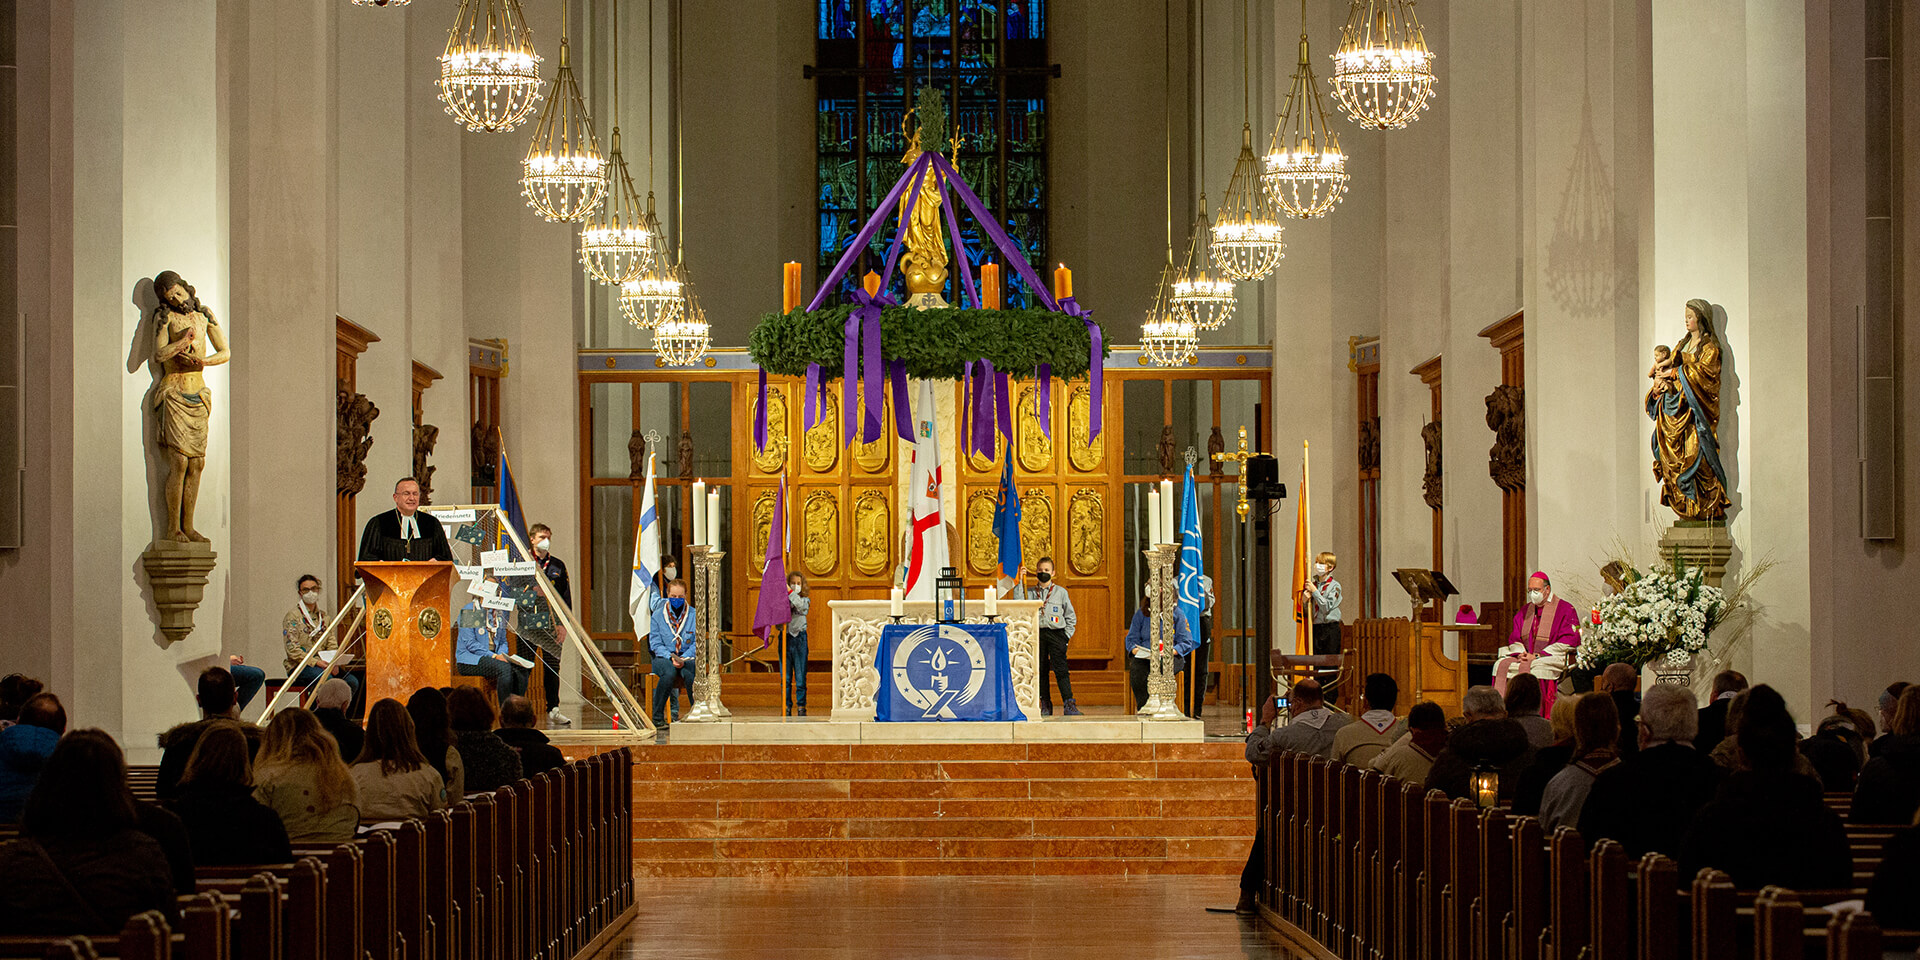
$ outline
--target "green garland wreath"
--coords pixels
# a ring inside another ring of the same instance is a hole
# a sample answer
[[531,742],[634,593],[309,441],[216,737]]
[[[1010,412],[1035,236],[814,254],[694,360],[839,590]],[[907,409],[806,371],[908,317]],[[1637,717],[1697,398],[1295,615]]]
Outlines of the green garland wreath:
[[[884,308],[881,318],[882,356],[886,361],[903,360],[907,376],[918,379],[960,380],[968,364],[982,359],[991,361],[995,369],[1018,378],[1033,377],[1039,364],[1051,363],[1053,376],[1068,380],[1088,373],[1091,338],[1082,318],[1040,308],[1004,310],[946,308],[925,310],[894,306]],[[810,364],[819,364],[823,384],[843,377],[846,321],[854,306],[842,305],[814,311],[764,314],[749,337],[749,355],[762,368],[772,375],[804,376]],[[1103,329],[1103,360],[1111,351],[1111,340]]]

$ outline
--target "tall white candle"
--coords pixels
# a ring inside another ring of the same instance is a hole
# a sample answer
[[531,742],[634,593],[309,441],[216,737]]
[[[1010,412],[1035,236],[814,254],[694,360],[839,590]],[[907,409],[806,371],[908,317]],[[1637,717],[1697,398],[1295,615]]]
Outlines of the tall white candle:
[[709,547],[721,547],[721,499],[719,490],[715,488],[707,492],[708,500],[706,510],[707,534],[706,541]]
[[1168,479],[1164,479],[1160,482],[1161,504],[1163,510],[1162,525],[1163,543],[1172,543],[1178,535],[1178,527],[1175,519],[1177,502],[1173,494],[1173,482]]
[[1156,546],[1162,542],[1162,524],[1163,520],[1160,494],[1158,490],[1150,486],[1148,494],[1149,539],[1149,546]]
[[984,597],[984,612],[986,616],[996,616],[998,611],[997,607],[998,597],[998,591],[996,587],[992,586],[988,586],[985,590]]
[[904,615],[904,594],[901,588],[895,587],[890,590],[889,611],[891,616],[900,617]]
[[692,500],[693,518],[691,534],[693,545],[703,545],[706,534],[706,485],[703,480],[696,480],[692,487]]

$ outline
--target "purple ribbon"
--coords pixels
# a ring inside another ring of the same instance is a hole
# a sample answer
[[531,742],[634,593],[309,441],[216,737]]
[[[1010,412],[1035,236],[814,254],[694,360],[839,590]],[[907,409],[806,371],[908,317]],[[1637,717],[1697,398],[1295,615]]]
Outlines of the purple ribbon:
[[1009,375],[1006,371],[999,371],[993,376],[994,382],[996,418],[1000,433],[1006,438],[1010,445],[1014,436],[1012,428],[1012,407],[1009,401],[1010,392]]
[[1050,363],[1041,363],[1037,365],[1035,376],[1037,396],[1036,397],[1036,412],[1044,435],[1051,441],[1051,389],[1052,369]]
[[905,442],[912,443],[916,440],[913,430],[913,424],[903,360],[893,360],[889,365],[894,412],[896,433]]
[[[803,424],[805,429],[811,430],[819,421],[819,399],[822,393],[820,380],[821,369],[818,363],[810,363],[806,374]],[[764,381],[764,370],[762,376]]]
[[766,369],[762,366],[758,375],[758,395],[760,399],[755,417],[754,436],[756,450],[765,451],[768,440],[768,412],[767,408],[768,386]]
[[1090,424],[1090,440],[1099,436],[1102,421],[1103,399],[1103,375],[1104,357],[1102,328],[1090,318],[1091,311],[1079,305],[1073,297],[1066,297],[1057,302],[1059,311],[1069,316],[1081,319],[1090,337],[1090,364],[1089,368],[1090,394],[1089,416]]
[[971,451],[991,456],[994,449],[995,417],[993,409],[995,372],[992,361],[983,359],[974,362],[971,366],[976,373],[970,379],[967,388],[970,392],[969,414],[971,422]]
[[[969,260],[958,226],[958,217],[950,215],[943,218],[947,224],[958,264],[959,273],[966,296],[960,304],[964,307],[969,300],[976,309],[984,307],[974,279],[972,266]],[[945,175],[939,173],[936,169],[936,180],[943,189],[951,180]]]
[[[822,281],[807,308],[809,312],[820,309],[827,296],[847,273],[892,214],[894,206],[911,181],[917,196],[920,182],[916,174],[924,175],[925,170],[938,155],[928,151],[910,167],[883,201],[877,206],[867,222],[830,272]],[[900,244],[896,234],[895,249]]]
[[[863,442],[874,442],[881,436],[882,385],[881,317],[884,306],[895,305],[885,292],[871,296],[862,288],[854,291],[851,298],[857,307],[849,315],[845,328],[844,365],[842,381],[844,421],[843,442],[852,444],[856,430],[856,408],[860,411],[858,419],[863,428],[861,434]],[[865,392],[863,407],[856,392],[864,364]]]

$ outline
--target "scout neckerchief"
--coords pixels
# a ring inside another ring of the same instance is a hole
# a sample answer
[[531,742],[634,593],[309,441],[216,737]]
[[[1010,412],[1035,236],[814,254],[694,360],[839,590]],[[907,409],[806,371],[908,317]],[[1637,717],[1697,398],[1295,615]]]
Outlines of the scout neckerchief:
[[690,606],[683,606],[682,612],[676,617],[669,606],[665,616],[674,639],[674,656],[683,656],[683,644],[682,629],[690,612]]

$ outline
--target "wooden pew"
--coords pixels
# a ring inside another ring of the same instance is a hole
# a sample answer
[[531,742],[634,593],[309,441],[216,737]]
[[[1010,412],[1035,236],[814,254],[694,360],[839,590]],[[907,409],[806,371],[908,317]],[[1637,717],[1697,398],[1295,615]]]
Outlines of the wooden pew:
[[1634,890],[1636,916],[1637,960],[1683,960],[1682,914],[1685,904],[1678,883],[1678,866],[1671,858],[1659,853],[1647,853],[1638,863]]
[[1635,909],[1630,889],[1626,852],[1619,843],[1610,839],[1602,839],[1595,843],[1588,856],[1589,916],[1589,960],[1633,960],[1635,948]]
[[1480,812],[1478,828],[1479,882],[1470,913],[1473,939],[1471,955],[1474,960],[1503,960],[1508,942],[1505,932],[1514,904],[1513,856],[1514,827],[1506,811],[1496,808]]

